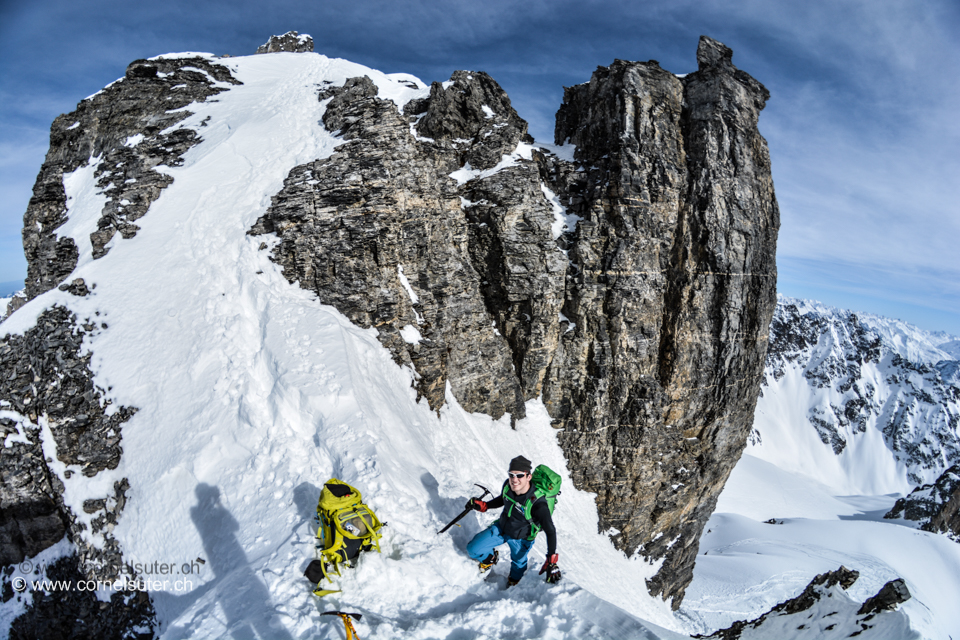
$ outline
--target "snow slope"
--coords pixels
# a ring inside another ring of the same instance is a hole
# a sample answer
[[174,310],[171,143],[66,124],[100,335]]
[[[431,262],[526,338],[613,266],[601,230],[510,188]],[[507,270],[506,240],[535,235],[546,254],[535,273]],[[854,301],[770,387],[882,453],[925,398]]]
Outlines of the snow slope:
[[[705,633],[736,621],[756,618],[776,604],[798,594],[814,576],[842,565],[861,572],[849,595],[863,601],[891,579],[904,578],[913,597],[899,608],[909,619],[909,634],[894,621],[875,631],[883,637],[960,638],[960,546],[943,535],[917,530],[913,522],[884,520],[883,515],[917,483],[908,474],[936,477],[952,459],[951,438],[956,439],[956,383],[942,372],[951,370],[950,335],[926,332],[899,321],[830,308],[815,302],[780,297],[774,324],[765,382],[758,402],[752,440],[731,475],[701,539],[695,575],[680,612]],[[812,417],[842,414],[845,403],[864,399],[864,408],[845,424],[833,423],[833,431],[815,426]],[[892,437],[897,432],[914,438],[932,452],[947,453],[921,459]],[[844,441],[839,454],[824,437],[835,434]],[[822,629],[810,637],[832,637]]]
[[[123,429],[121,466],[88,479],[61,464],[54,468],[65,488],[65,501],[80,518],[84,499],[102,498],[116,480],[129,478],[128,502],[113,533],[131,563],[200,564],[188,575],[147,575],[169,583],[153,592],[162,637],[342,638],[339,620],[319,617],[322,610],[341,609],[364,614],[357,626],[361,638],[683,638],[688,633],[711,630],[798,593],[815,573],[847,561],[864,573],[858,594],[870,595],[892,574],[905,576],[916,598],[905,606],[911,624],[938,639],[959,626],[943,603],[957,595],[960,555],[938,537],[866,518],[885,498],[843,498],[799,469],[782,470],[749,456],[738,466],[701,546],[695,579],[679,616],[647,593],[645,581],[657,568],[620,554],[598,530],[593,496],[574,489],[547,414],[538,400],[527,403],[527,417],[511,429],[509,415],[498,421],[463,412],[450,393],[439,414],[416,402],[412,372],[397,366],[371,330],[361,329],[286,279],[247,233],[295,165],[330,155],[339,141],[323,128],[317,86],[367,74],[397,106],[428,91],[421,81],[318,55],[281,53],[219,60],[243,83],[189,109],[195,113],[176,126],[194,128],[204,140],[186,154],[183,166],[164,169],[175,181],[155,200],[134,239],[113,238],[108,256],[94,262],[89,241],[104,201],[93,180],[95,160],[65,178],[70,219],[59,232],[74,238],[81,254],[74,277],[97,287],[82,299],[55,289],[33,300],[2,324],[5,332],[25,332],[44,308],[63,304],[83,319],[97,314],[109,327],[86,338],[98,387],[108,389],[112,403],[139,408]],[[496,514],[470,515],[446,535],[436,533],[482,485],[498,490],[509,460],[519,454],[551,466],[565,478],[556,518],[563,583],[547,586],[535,572],[543,558],[543,539],[534,549],[529,573],[517,587],[504,591],[506,562],[495,568],[493,579],[483,579],[462,549]],[[314,555],[312,518],[321,485],[336,476],[360,489],[386,526],[382,554],[368,554],[338,582],[342,593],[319,600],[301,574]],[[757,522],[766,515],[790,519],[780,527]],[[7,625],[19,604],[11,600],[0,619]],[[45,453],[56,461],[52,440],[45,438]],[[61,544],[41,560],[68,550]]]
[[[960,600],[960,546],[943,535],[913,529],[908,521],[883,520],[883,516],[893,505],[900,494],[843,496],[809,477],[781,469],[746,453],[734,470],[701,539],[695,575],[680,612],[706,632],[745,619],[755,618],[776,604],[798,594],[815,575],[844,566],[862,574],[848,593],[860,602],[873,595],[889,580],[904,578],[913,598],[900,606],[918,637],[944,639],[960,637],[960,614],[955,603]],[[772,518],[778,524],[766,524]]]

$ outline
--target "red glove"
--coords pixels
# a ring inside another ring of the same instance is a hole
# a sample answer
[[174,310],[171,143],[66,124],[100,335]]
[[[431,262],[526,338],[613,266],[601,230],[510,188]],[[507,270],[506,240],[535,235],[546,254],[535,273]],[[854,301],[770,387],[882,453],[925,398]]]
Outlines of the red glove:
[[484,501],[477,498],[471,498],[468,502],[466,506],[467,509],[473,509],[484,513],[487,509],[487,503]]
[[555,553],[547,558],[544,563],[538,574],[542,574],[550,569],[550,565],[556,565],[558,562],[558,554]]

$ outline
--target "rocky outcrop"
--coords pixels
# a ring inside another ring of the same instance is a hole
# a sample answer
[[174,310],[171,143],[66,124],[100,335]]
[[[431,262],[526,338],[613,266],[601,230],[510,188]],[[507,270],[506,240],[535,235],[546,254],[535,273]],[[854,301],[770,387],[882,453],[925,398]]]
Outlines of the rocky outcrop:
[[938,533],[947,533],[955,540],[960,541],[960,463],[945,470],[935,482],[918,487],[905,497],[898,499],[894,506],[884,517],[888,519],[905,519],[919,523],[921,529]]
[[[101,600],[95,590],[75,588],[48,592],[39,590],[15,594],[12,589],[2,595],[4,603],[11,598],[25,599],[29,604],[24,613],[11,622],[9,634],[11,640],[43,639],[100,640],[145,640],[156,637],[157,628],[154,609],[147,592],[142,590],[117,591],[110,594],[108,600]],[[48,566],[36,568],[31,580],[68,581],[75,585],[88,578],[78,571],[79,562],[77,556],[66,556]],[[9,575],[3,575],[5,588],[10,589]]]
[[897,605],[907,601],[912,597],[903,579],[899,578],[888,582],[883,586],[877,594],[867,599],[857,611],[857,615],[867,615],[879,613],[883,611],[892,611],[896,609]]
[[831,638],[843,638],[856,637],[873,628],[890,632],[890,618],[877,616],[882,613],[895,611],[898,604],[909,600],[911,596],[903,579],[897,579],[886,583],[877,594],[869,598],[854,611],[857,604],[845,592],[859,579],[859,572],[842,566],[837,570],[817,575],[807,586],[800,595],[777,605],[759,617],[749,621],[737,621],[730,626],[708,635],[695,635],[694,638],[715,638],[721,640],[780,637],[786,629],[804,632],[802,637]]
[[[64,485],[76,472],[90,478],[118,466],[122,454],[121,429],[136,409],[112,406],[104,390],[95,386],[90,366],[91,354],[83,350],[84,337],[108,329],[102,318],[79,319],[59,305],[41,313],[35,326],[22,335],[8,335],[0,341],[0,426],[5,445],[0,450],[0,565],[13,565],[34,556],[66,537],[76,545],[75,554],[59,560],[47,577],[115,581],[123,564],[122,549],[112,533],[125,504],[129,484],[125,478],[113,483],[113,492],[84,502],[79,514],[64,502]],[[63,593],[34,592],[25,611],[11,627],[11,637],[137,637],[136,628],[145,628],[144,621],[154,615],[147,593],[116,593],[109,602],[100,603],[94,593],[75,590]],[[61,467],[62,477],[53,471],[54,456]],[[83,284],[82,279],[69,285],[78,290]]]
[[[83,336],[105,330],[108,326],[98,318],[88,318],[80,322],[63,307],[54,307],[40,315],[35,327],[21,336],[9,335],[0,341],[0,363],[5,374],[0,382],[0,427],[3,431],[5,445],[0,454],[0,564],[12,564],[33,556],[62,539],[66,533],[78,544],[85,574],[106,579],[113,576],[103,566],[121,566],[120,550],[107,525],[108,517],[114,524],[123,504],[122,495],[104,495],[102,504],[90,504],[89,514],[103,510],[101,526],[89,533],[100,534],[102,545],[84,543],[86,525],[62,502],[63,488],[60,478],[50,470],[48,457],[55,453],[58,462],[74,467],[63,472],[67,480],[75,471],[92,478],[105,469],[116,469],[121,457],[121,428],[136,410],[126,407],[113,408],[104,391],[95,386],[89,364],[91,355],[82,351]],[[48,432],[52,437],[45,452],[40,431]],[[117,483],[126,487],[126,480]]]
[[182,107],[220,93],[227,86],[238,83],[225,67],[199,57],[133,61],[128,67],[124,77],[79,104],[74,112],[60,116],[52,123],[49,150],[39,173],[24,219],[23,242],[27,263],[26,293],[29,300],[59,285],[75,268],[80,254],[75,241],[68,237],[58,237],[56,230],[66,222],[67,207],[63,176],[94,162],[97,184],[106,198],[98,228],[90,237],[94,258],[100,258],[110,250],[108,244],[118,232],[124,238],[132,238],[140,228],[134,222],[145,214],[150,205],[173,179],[156,168],[160,166],[178,166],[184,153],[201,139],[196,130],[174,127],[191,114]]
[[[252,230],[252,234],[275,233],[282,239],[273,254],[287,278],[316,293],[324,304],[331,304],[360,326],[376,328],[398,363],[415,368],[418,392],[435,410],[442,406],[447,382],[466,410],[485,412],[497,418],[508,412],[515,418],[523,416],[523,393],[505,334],[506,326],[490,314],[482,291],[497,284],[483,281],[474,265],[470,248],[480,261],[486,253],[472,242],[483,215],[479,210],[471,221],[456,182],[448,176],[463,167],[468,153],[481,168],[514,151],[525,130],[502,91],[486,74],[458,72],[446,89],[438,82],[431,89],[431,97],[447,91],[471,97],[474,108],[463,109],[448,100],[409,103],[405,115],[398,112],[394,103],[377,98],[377,87],[367,78],[356,78],[321,93],[320,100],[329,100],[323,118],[325,126],[346,140],[331,157],[294,168],[266,214]],[[537,167],[531,162],[513,168],[508,175],[523,175],[525,193],[491,187],[505,198],[530,198],[534,188],[539,213],[542,227],[549,228],[550,210],[541,200]],[[466,113],[470,124],[451,123],[442,128],[436,111]],[[531,235],[524,242],[547,242],[556,251],[551,237]],[[508,129],[513,133],[485,136],[489,130]],[[494,183],[506,177],[494,175],[480,183]],[[503,224],[514,227],[524,221],[513,218]],[[494,115],[489,119],[481,107],[487,106]]]
[[596,493],[602,531],[611,531],[619,548],[664,563],[649,587],[678,606],[692,575],[699,535],[749,435],[766,349],[767,329],[775,304],[775,247],[779,222],[766,143],[757,131],[757,118],[768,96],[762,85],[733,66],[729,48],[703,37],[698,52],[699,71],[681,79],[651,63],[617,61],[596,71],[588,83],[567,89],[557,120],[557,141],[576,145],[573,164],[530,146],[524,124],[499,86],[486,73],[459,71],[399,112],[393,103],[377,98],[377,87],[366,77],[320,91],[325,126],[345,139],[331,157],[296,167],[250,234],[276,234],[280,239],[272,254],[287,276],[364,327],[374,327],[398,363],[413,368],[419,394],[438,410],[447,385],[465,410],[522,418],[525,401],[541,395],[557,429],[576,486]]
[[291,31],[279,36],[274,35],[269,38],[268,42],[258,47],[256,54],[260,54],[280,52],[314,52],[314,42],[311,36],[306,34],[300,35],[295,31]]
[[9,300],[5,309],[0,308],[0,310],[3,314],[0,318],[0,323],[21,307],[28,301],[26,295],[25,290],[21,290],[14,293]]
[[731,50],[704,36],[696,53],[700,70],[679,80],[655,63],[617,63],[595,72],[589,83],[567,89],[557,120],[556,138],[578,145],[575,157],[584,171],[570,175],[560,192],[569,196],[572,210],[582,217],[569,254],[576,273],[569,277],[563,314],[577,324],[558,350],[543,397],[558,427],[574,480],[585,489],[597,492],[602,529],[617,529],[614,539],[622,549],[665,560],[650,589],[678,605],[690,580],[700,533],[749,435],[766,349],[767,329],[775,304],[775,249],[779,220],[766,144],[757,130],[757,120],[768,96],[764,87],[731,64]]

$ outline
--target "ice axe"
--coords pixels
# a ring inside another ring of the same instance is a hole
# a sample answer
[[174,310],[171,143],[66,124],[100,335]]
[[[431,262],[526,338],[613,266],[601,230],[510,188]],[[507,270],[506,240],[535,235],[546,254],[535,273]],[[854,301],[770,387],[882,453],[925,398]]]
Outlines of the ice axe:
[[[473,511],[473,507],[467,507],[465,510],[438,532],[438,535],[444,533],[460,520],[466,516],[469,512]],[[478,484],[474,484],[485,491],[482,495],[474,498],[471,500],[481,500],[488,494],[493,495],[486,487]]]
[[362,615],[358,613],[354,613],[338,611],[329,611],[321,613],[321,616],[332,615],[339,616],[345,625],[346,635],[346,640],[359,640],[357,633],[350,620],[351,617],[358,621],[361,619]]

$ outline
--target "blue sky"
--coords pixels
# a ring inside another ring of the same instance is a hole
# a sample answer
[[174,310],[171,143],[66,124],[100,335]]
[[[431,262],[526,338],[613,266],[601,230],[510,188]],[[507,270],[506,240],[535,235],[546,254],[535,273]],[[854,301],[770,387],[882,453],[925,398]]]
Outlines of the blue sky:
[[903,319],[928,329],[960,334],[960,210],[956,193],[960,182],[960,4],[954,0],[910,1],[865,0],[788,2],[749,0],[654,1],[560,0],[414,2],[361,0],[335,2],[165,0],[158,3],[100,0],[0,0],[0,283],[22,280],[26,270],[20,239],[21,220],[46,149],[51,120],[120,76],[131,60],[176,51],[200,51],[236,55],[250,54],[272,34],[295,30],[313,35],[317,52],[358,62],[388,72],[409,72],[428,82],[447,79],[455,69],[486,70],[505,88],[536,139],[552,142],[553,118],[562,98],[562,87],[586,81],[594,69],[616,59],[655,60],[678,74],[694,70],[698,37],[705,33],[734,49],[734,63],[764,83],[772,94],[759,125],[769,143],[782,219],[778,251],[780,293]]

